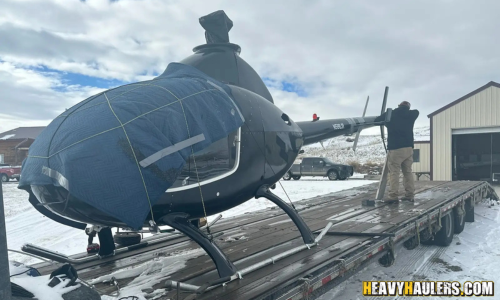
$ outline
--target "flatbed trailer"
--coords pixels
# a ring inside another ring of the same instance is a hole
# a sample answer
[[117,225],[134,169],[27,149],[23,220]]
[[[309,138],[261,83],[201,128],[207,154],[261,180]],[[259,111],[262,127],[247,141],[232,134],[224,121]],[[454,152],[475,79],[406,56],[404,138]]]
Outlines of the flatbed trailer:
[[[209,256],[203,252],[198,256],[182,262],[182,267],[162,275],[160,280],[153,282],[153,289],[166,289],[165,294],[156,299],[313,299],[330,289],[360,268],[376,259],[383,265],[389,266],[395,261],[395,244],[404,243],[408,250],[427,240],[437,232],[436,243],[446,246],[446,240],[438,240],[448,223],[443,222],[464,216],[454,222],[474,221],[474,204],[484,199],[498,200],[497,194],[487,182],[460,181],[445,182],[433,181],[415,181],[416,193],[415,202],[401,202],[397,204],[389,204],[377,201],[373,206],[362,205],[363,200],[375,199],[377,183],[304,200],[294,205],[312,231],[318,233],[326,227],[328,231],[315,247],[305,247],[299,231],[283,211],[276,207],[222,220],[213,225],[210,232],[221,235],[216,238],[219,246],[235,264],[239,270],[248,271],[228,283],[207,288],[206,283],[219,279],[215,266]],[[199,246],[181,234],[172,234],[156,244],[131,250],[106,258],[73,264],[78,271],[79,278],[88,281],[139,265],[186,250],[199,249]],[[135,277],[112,280],[115,284],[107,282],[95,284],[95,288],[104,293],[112,294],[132,283]],[[32,266],[47,275],[62,264],[40,263]],[[75,260],[85,259],[87,253],[71,256]]]

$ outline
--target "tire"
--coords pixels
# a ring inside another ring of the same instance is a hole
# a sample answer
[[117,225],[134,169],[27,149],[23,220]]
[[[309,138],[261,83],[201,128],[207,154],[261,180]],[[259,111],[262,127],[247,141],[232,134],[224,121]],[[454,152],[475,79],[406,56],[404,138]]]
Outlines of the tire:
[[454,230],[455,234],[459,234],[464,230],[465,226],[465,213],[461,215],[459,215],[459,208],[455,207],[453,210],[454,224]]
[[291,175],[290,172],[288,172],[283,176],[283,180],[290,180],[291,179]]
[[475,221],[474,216],[474,207],[472,204],[472,199],[470,199],[465,201],[465,222],[473,222]]
[[5,174],[1,174],[0,177],[1,182],[7,182],[9,181],[9,177]]
[[137,244],[141,242],[141,236],[139,233],[131,232],[119,232],[114,235],[114,242],[122,246],[128,246]]
[[450,245],[453,239],[454,231],[454,220],[453,215],[450,213],[441,218],[441,223],[442,227],[436,234],[434,238],[435,244],[439,246],[446,246]]
[[338,180],[339,177],[337,172],[334,170],[330,170],[332,171],[329,171],[327,175],[330,181],[331,180]]
[[300,176],[293,176],[294,181],[295,180],[298,180],[302,177]]

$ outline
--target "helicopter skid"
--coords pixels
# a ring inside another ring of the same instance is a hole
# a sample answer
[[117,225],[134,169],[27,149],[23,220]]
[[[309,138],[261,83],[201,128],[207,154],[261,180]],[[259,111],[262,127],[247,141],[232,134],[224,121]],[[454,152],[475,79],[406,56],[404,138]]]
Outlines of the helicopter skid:
[[312,244],[305,244],[291,249],[257,263],[249,266],[239,271],[235,275],[220,278],[212,282],[208,282],[204,285],[200,286],[183,283],[171,280],[165,281],[165,287],[168,289],[177,289],[188,292],[195,292],[197,295],[213,289],[221,285],[225,285],[237,279],[243,279],[243,276],[255,271],[268,265],[273,264],[278,261],[302,251],[318,245],[321,240],[327,233],[329,229],[334,225],[330,221],[314,240]]
[[264,197],[276,204],[279,207],[290,217],[295,224],[299,230],[302,236],[303,240],[306,245],[315,243],[315,239],[313,234],[310,229],[294,208],[291,207],[280,198],[269,190],[269,185],[262,185],[258,190],[256,194],[256,198]]
[[174,232],[165,236],[161,234],[163,236],[150,240],[141,242],[137,244],[129,246],[124,247],[120,247],[116,249],[108,255],[100,255],[98,254],[90,255],[78,258],[70,257],[64,254],[45,248],[29,243],[22,246],[22,251],[36,256],[44,258],[61,263],[68,263],[76,265],[98,260],[106,258],[115,256],[119,254],[138,249],[143,248],[157,244],[181,236],[181,233]]
[[192,224],[189,220],[189,215],[185,213],[175,213],[166,215],[161,220],[168,225],[178,230],[193,240],[206,251],[209,256],[211,257],[217,268],[220,277],[222,278],[235,275],[237,271],[236,267],[233,264],[226,256],[222,250],[217,246],[213,240],[213,237],[211,238],[197,227]]

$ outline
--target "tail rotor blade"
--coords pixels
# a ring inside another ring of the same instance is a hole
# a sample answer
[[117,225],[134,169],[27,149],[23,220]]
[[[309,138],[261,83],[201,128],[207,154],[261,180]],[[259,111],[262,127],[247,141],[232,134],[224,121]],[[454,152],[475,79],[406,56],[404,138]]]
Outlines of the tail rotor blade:
[[[359,129],[356,134],[355,140],[354,141],[353,148],[352,148],[355,153],[356,149],[360,134],[361,130],[362,129]],[[368,95],[366,102],[362,117],[364,117],[366,113],[367,108],[369,101],[369,97]]]
[[[388,93],[389,87],[386,86],[385,89],[381,113],[382,114],[385,112],[386,108]],[[387,149],[385,141],[385,134],[384,125],[382,125],[380,126],[381,132],[381,136],[385,151],[386,151],[387,154]]]

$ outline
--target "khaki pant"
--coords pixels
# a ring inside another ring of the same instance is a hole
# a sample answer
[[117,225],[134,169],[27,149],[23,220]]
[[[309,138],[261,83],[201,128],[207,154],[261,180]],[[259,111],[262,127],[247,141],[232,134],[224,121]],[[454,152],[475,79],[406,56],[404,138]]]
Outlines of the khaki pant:
[[398,199],[399,193],[399,181],[400,171],[402,168],[403,178],[403,183],[405,190],[405,198],[414,199],[414,178],[412,173],[413,153],[413,148],[408,147],[394,150],[389,150],[388,153],[389,182],[390,186],[389,195],[389,199],[394,200]]

